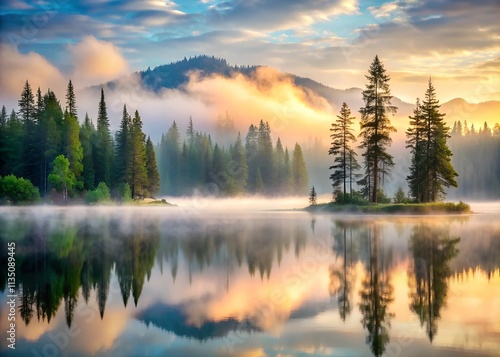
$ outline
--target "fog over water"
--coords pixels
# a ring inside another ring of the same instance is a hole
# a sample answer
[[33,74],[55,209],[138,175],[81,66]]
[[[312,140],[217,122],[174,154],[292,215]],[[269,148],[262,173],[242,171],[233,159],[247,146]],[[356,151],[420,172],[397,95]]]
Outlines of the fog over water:
[[[498,318],[500,311],[500,213],[498,203],[472,203],[472,209],[479,214],[426,216],[312,214],[292,209],[306,207],[306,196],[280,199],[252,198],[218,199],[207,197],[167,198],[174,206],[52,206],[0,207],[0,316],[6,316],[7,307],[6,270],[7,242],[16,242],[17,280],[17,349],[12,351],[0,343],[0,356],[32,355],[33,349],[43,355],[100,356],[170,355],[191,356],[324,356],[340,350],[345,356],[389,356],[400,347],[403,356],[468,356],[477,354],[496,357],[500,348]],[[7,330],[7,319],[1,318],[0,330]],[[54,343],[56,337],[67,342],[60,346]],[[327,202],[330,197],[325,194],[318,201]]]

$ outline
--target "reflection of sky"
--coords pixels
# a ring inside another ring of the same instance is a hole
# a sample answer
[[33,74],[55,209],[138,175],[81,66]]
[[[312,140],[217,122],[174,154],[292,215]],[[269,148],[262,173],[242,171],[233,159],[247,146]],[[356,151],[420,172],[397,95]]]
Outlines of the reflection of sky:
[[[18,315],[17,323],[17,349],[12,355],[32,354],[32,349],[49,354],[55,343],[62,347],[63,355],[75,356],[92,354],[126,356],[147,355],[216,356],[327,356],[370,356],[361,322],[358,293],[364,274],[364,265],[360,262],[354,263],[354,291],[351,296],[352,311],[344,323],[339,316],[335,297],[329,295],[329,272],[331,267],[340,268],[344,265],[342,255],[337,256],[330,250],[326,253],[315,248],[317,241],[332,246],[330,234],[332,224],[329,216],[318,216],[313,234],[310,228],[310,215],[293,215],[293,220],[307,228],[308,243],[297,258],[293,245],[284,251],[279,267],[275,256],[269,278],[260,276],[258,268],[254,276],[250,276],[246,262],[239,266],[234,259],[220,253],[209,266],[200,271],[194,263],[189,279],[188,261],[180,254],[178,271],[175,281],[170,274],[170,262],[163,261],[163,274],[157,263],[149,281],[145,283],[137,308],[131,300],[124,309],[117,278],[113,275],[103,321],[99,315],[94,291],[87,306],[81,296],[74,317],[72,328],[68,331],[64,315],[64,302],[50,324],[33,319],[27,328]],[[500,271],[496,270],[489,280],[482,270],[470,270],[466,274],[450,278],[447,305],[441,309],[438,333],[431,346],[416,316],[408,309],[409,303],[407,238],[409,233],[407,226],[420,218],[403,218],[396,220],[380,220],[383,236],[380,241],[383,251],[393,250],[393,260],[389,274],[391,283],[394,287],[394,301],[388,309],[396,316],[392,319],[391,341],[387,346],[387,351],[403,350],[405,356],[421,356],[433,353],[440,356],[467,356],[476,349],[493,356],[500,348],[499,336],[500,332]],[[148,326],[134,317],[154,304],[182,305],[190,325],[199,326],[205,321],[221,321],[226,318],[253,319],[264,332],[240,333],[230,332],[226,337],[200,342],[177,336],[152,324]],[[466,222],[453,222],[451,228],[452,236],[463,232],[459,255],[450,265],[464,260],[469,255],[473,255],[474,235],[467,233],[492,217],[477,216]],[[0,329],[6,331],[5,305],[6,297],[4,292],[1,296],[2,306]],[[447,218],[439,218],[436,224]]]

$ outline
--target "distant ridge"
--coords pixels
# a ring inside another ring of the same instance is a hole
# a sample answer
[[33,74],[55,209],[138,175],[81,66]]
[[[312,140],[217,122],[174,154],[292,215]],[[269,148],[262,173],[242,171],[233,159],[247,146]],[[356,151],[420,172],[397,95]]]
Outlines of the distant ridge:
[[[211,76],[217,75],[229,78],[237,74],[242,74],[250,79],[259,67],[266,67],[261,65],[241,66],[230,65],[227,60],[213,56],[201,55],[180,60],[172,63],[158,66],[153,69],[149,68],[143,71],[137,72],[145,89],[158,92],[164,89],[177,89],[182,90],[189,80],[189,72],[198,71],[201,79]],[[446,120],[450,125],[457,120],[467,120],[469,125],[473,123],[477,126],[487,121],[491,123],[500,122],[500,101],[491,101],[474,104],[460,98],[456,98],[441,104],[443,112],[447,113]],[[309,78],[302,77],[289,73],[283,73],[284,76],[289,76],[295,85],[309,90],[321,97],[325,98],[328,102],[338,108],[346,101],[355,114],[363,105],[362,97],[360,88],[336,89],[325,85]],[[405,102],[394,95],[392,104],[398,107],[397,117],[406,117],[411,114],[415,104]],[[116,86],[116,81],[112,81],[103,85],[112,89]],[[422,88],[423,95],[426,88]]]

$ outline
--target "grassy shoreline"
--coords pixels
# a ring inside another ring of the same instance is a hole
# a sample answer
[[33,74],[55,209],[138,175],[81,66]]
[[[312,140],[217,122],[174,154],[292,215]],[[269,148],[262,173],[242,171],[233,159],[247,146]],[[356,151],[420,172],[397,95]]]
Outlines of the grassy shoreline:
[[337,213],[360,214],[393,214],[416,215],[452,214],[473,214],[469,204],[460,201],[459,203],[447,202],[440,202],[413,204],[397,204],[393,203],[389,204],[364,204],[360,205],[354,204],[341,204],[333,202],[308,206],[303,210],[316,213]]

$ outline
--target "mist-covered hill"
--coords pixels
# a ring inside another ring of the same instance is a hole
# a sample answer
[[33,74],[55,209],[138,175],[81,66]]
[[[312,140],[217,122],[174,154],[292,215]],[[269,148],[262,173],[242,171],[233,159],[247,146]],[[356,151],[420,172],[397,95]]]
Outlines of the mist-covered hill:
[[[157,93],[165,89],[181,89],[189,83],[191,73],[196,72],[199,79],[214,76],[220,76],[228,78],[240,74],[251,80],[258,80],[255,75],[258,68],[266,67],[261,65],[243,66],[231,65],[224,59],[202,55],[183,59],[179,61],[138,72],[141,83],[144,88]],[[450,101],[442,103],[442,112],[447,113],[446,120],[451,126],[456,120],[467,121],[469,126],[473,123],[477,128],[486,121],[492,124],[500,121],[500,101],[492,101],[477,103],[468,103],[465,99],[456,98]],[[336,107],[340,107],[344,101],[356,112],[363,105],[361,88],[338,89],[330,87],[309,78],[300,77],[294,74],[282,73],[283,76],[290,78],[295,85],[309,91],[323,98]],[[398,109],[397,117],[406,117],[412,113],[414,104],[405,102],[397,97],[397,93],[394,93],[393,103]],[[110,82],[105,85],[113,89],[116,82]],[[426,89],[422,88],[422,97]]]

